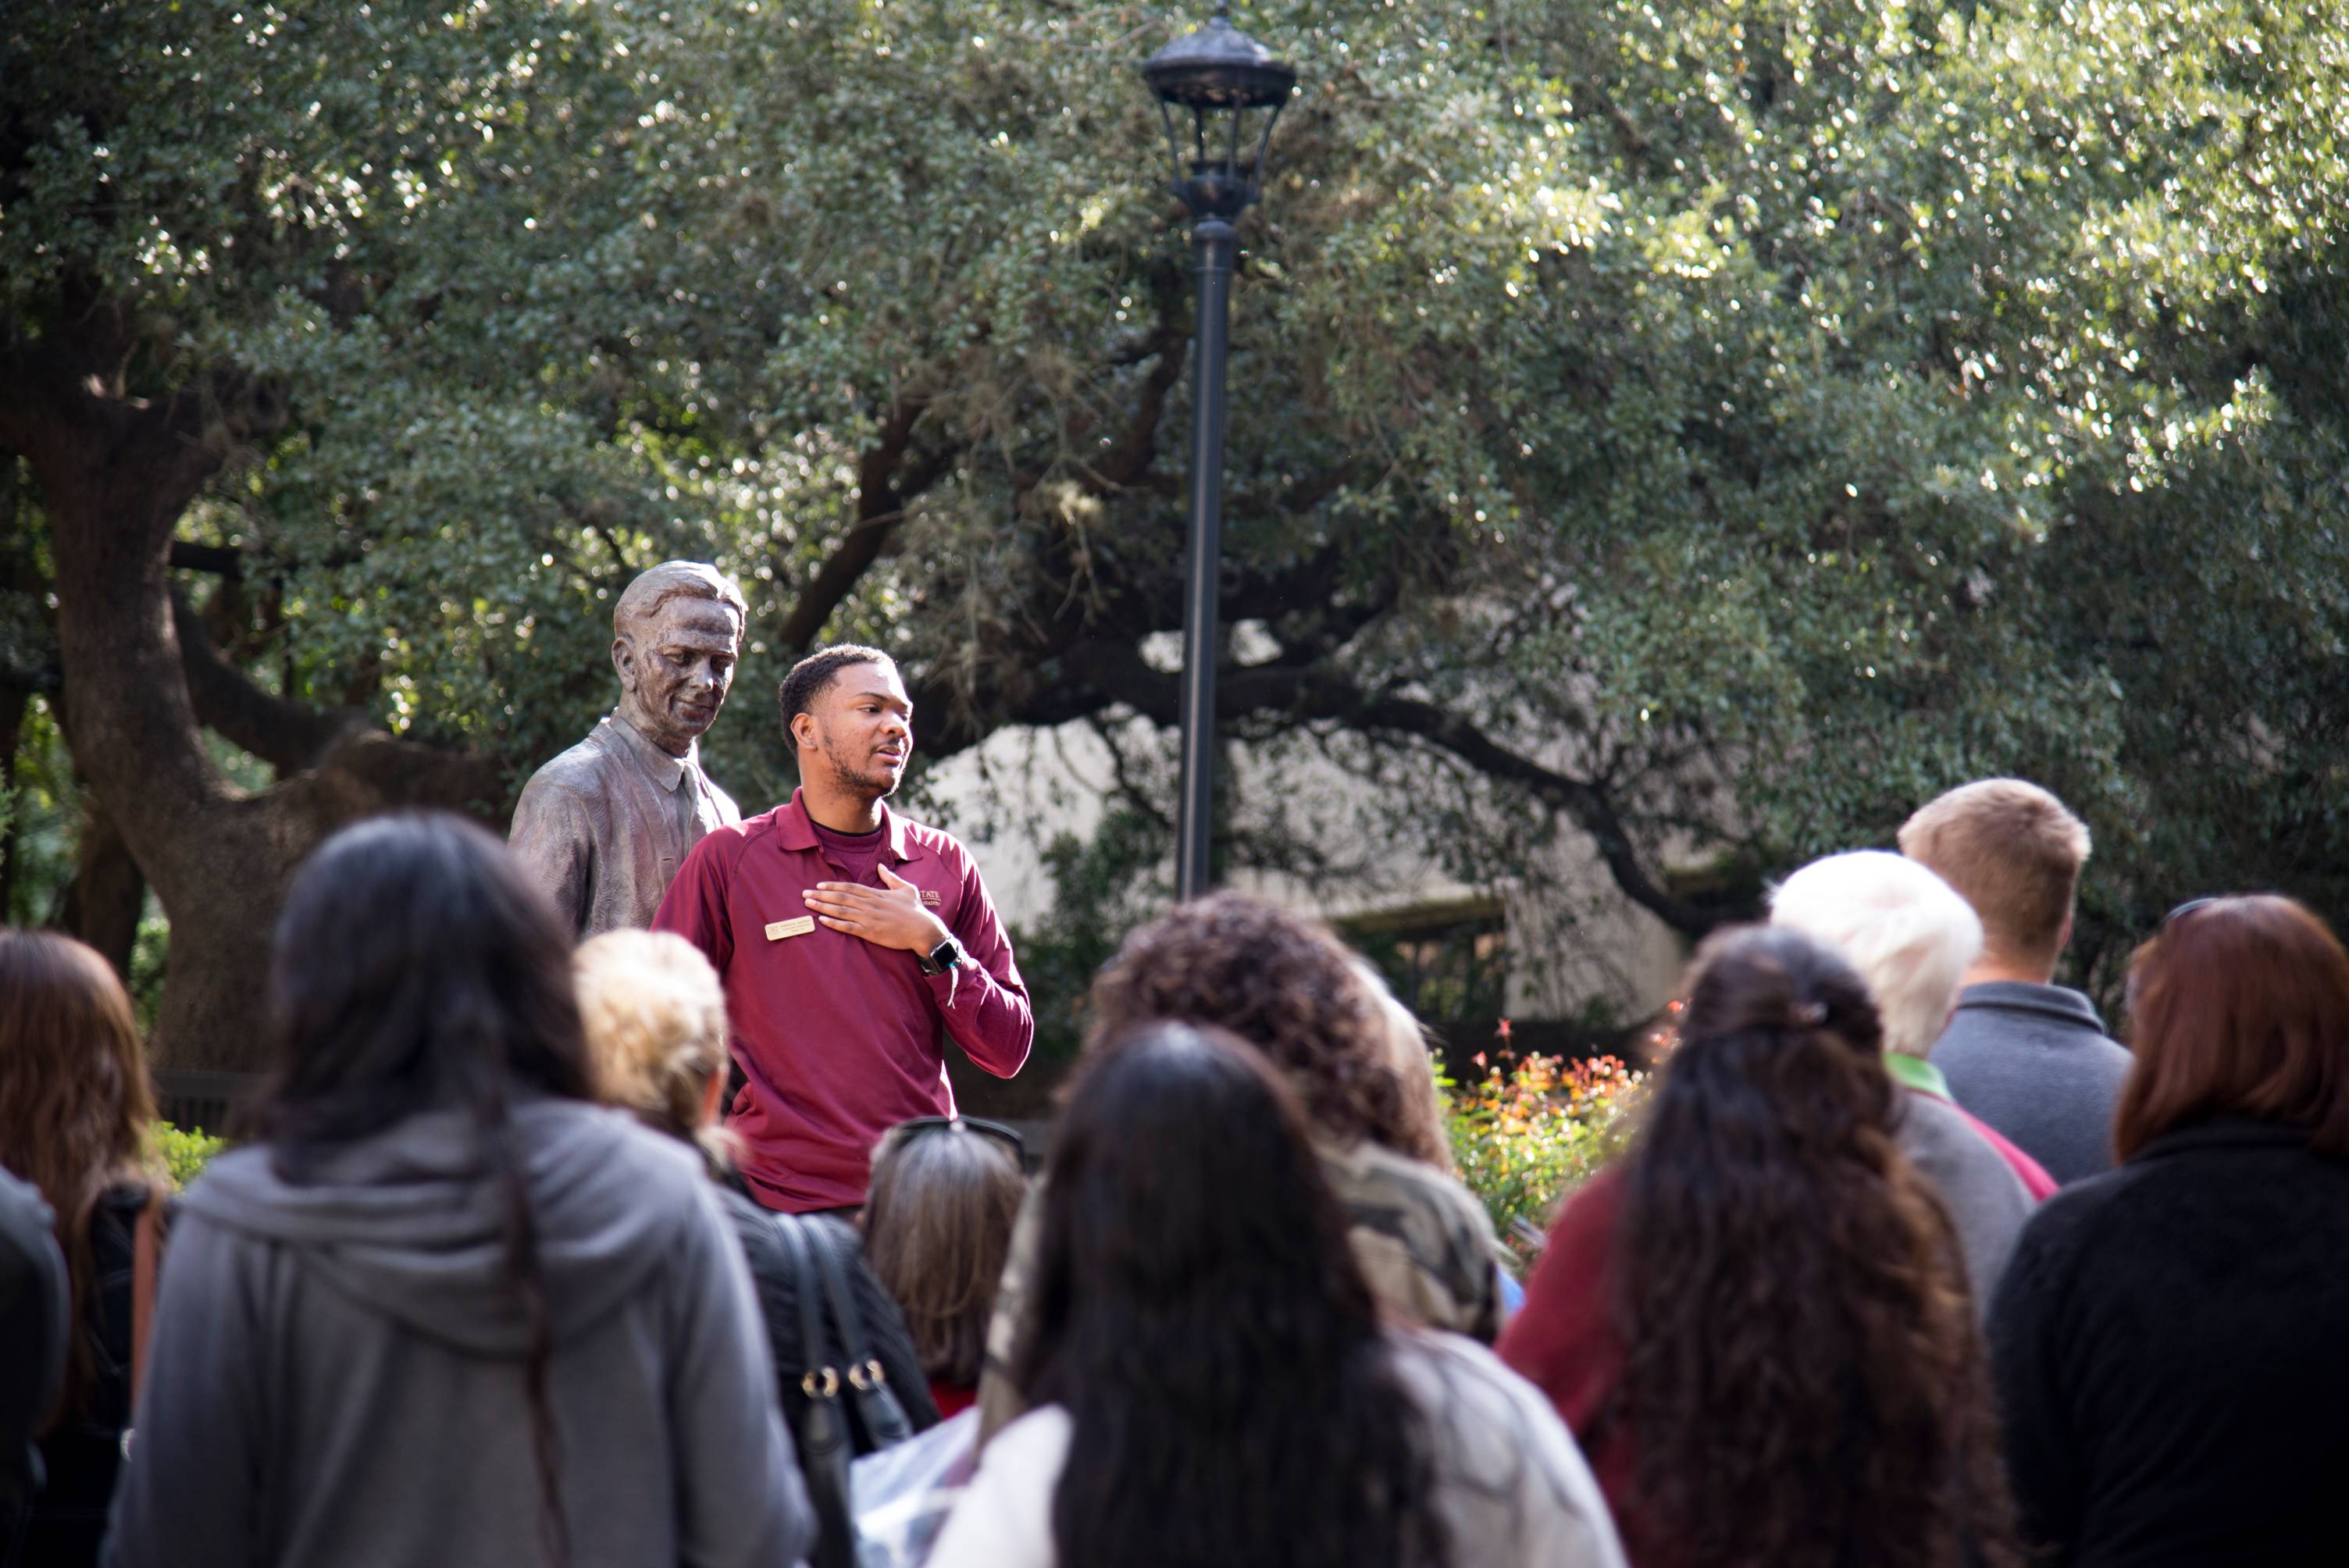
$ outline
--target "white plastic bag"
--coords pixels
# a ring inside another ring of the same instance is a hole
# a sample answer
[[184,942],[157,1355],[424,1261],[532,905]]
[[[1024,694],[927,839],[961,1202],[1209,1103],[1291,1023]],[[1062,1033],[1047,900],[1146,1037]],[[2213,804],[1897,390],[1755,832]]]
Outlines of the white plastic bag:
[[920,1568],[973,1470],[979,1415],[975,1407],[899,1444],[855,1459],[851,1465],[851,1508],[859,1535],[861,1568]]

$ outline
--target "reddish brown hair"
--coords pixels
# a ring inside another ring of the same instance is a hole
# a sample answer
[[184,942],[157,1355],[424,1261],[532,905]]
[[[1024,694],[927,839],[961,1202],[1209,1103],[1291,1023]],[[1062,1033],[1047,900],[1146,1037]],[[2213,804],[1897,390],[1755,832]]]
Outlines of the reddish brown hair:
[[150,1140],[155,1108],[132,1004],[113,970],[95,950],[72,938],[51,932],[0,929],[0,1156],[11,1171],[37,1186],[56,1215],[57,1240],[67,1262],[74,1324],[62,1410],[82,1397],[95,1373],[96,1360],[88,1327],[95,1270],[90,1237],[93,1212],[104,1193],[122,1184],[159,1189]]
[[2164,1133],[2202,1118],[2235,1114],[2303,1129],[2313,1150],[2336,1157],[2349,1156],[2349,953],[2320,918],[2293,900],[2273,894],[2218,898],[2175,914],[2132,958],[2127,980],[2135,1065],[2116,1108],[2115,1147],[2125,1160]]

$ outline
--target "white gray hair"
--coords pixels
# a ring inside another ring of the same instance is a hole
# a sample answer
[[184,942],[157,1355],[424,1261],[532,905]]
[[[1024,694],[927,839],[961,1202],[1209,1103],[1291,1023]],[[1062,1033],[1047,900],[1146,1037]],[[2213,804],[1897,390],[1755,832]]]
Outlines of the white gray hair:
[[1771,923],[1792,928],[1839,951],[1864,978],[1879,1008],[1886,1048],[1923,1058],[1942,1032],[1969,968],[1982,951],[1984,931],[1972,907],[1932,871],[1899,854],[1876,850],[1828,855],[1798,870],[1772,892]]

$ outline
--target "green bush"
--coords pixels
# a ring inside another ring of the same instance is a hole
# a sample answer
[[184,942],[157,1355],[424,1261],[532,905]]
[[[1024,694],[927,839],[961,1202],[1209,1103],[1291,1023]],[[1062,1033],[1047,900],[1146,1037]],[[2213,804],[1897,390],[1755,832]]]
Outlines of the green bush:
[[155,1143],[163,1159],[174,1189],[182,1190],[199,1175],[210,1159],[225,1148],[225,1140],[198,1129],[181,1130],[167,1120],[155,1123]]

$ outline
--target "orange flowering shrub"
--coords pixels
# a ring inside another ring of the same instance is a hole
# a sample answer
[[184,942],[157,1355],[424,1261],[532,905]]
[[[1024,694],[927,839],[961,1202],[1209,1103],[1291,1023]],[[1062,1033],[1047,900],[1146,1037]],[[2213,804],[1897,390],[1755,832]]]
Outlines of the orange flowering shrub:
[[[1617,1155],[1630,1139],[1640,1088],[1647,1078],[1611,1055],[1568,1063],[1563,1057],[1504,1052],[1500,1062],[1489,1062],[1482,1052],[1474,1059],[1485,1076],[1464,1083],[1444,1082],[1446,1120],[1454,1159],[1461,1178],[1482,1200],[1505,1246],[1526,1264],[1537,1254],[1561,1199]],[[1660,1055],[1673,1043],[1668,1025],[1651,1037],[1650,1045]]]

